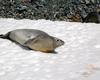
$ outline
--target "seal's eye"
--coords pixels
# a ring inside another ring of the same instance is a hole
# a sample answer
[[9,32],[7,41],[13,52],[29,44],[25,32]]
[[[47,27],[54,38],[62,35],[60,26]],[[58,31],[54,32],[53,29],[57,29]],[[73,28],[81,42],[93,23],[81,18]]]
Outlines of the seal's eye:
[[57,39],[56,42],[57,40],[57,42],[61,40]]

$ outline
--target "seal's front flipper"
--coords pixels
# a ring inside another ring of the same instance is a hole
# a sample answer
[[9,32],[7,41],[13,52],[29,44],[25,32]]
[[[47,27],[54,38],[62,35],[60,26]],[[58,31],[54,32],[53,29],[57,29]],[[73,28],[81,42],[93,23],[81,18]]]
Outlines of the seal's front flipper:
[[39,40],[35,39],[30,39],[23,44],[26,46],[27,46],[33,43],[35,43]]
[[23,44],[26,45],[26,46],[31,44],[39,42],[39,36],[35,37],[37,38],[30,39]]

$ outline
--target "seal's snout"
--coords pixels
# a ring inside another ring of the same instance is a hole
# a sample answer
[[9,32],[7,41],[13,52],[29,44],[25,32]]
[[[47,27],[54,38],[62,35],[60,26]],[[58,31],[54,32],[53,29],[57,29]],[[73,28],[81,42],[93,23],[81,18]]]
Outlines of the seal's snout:
[[61,41],[61,45],[64,45],[65,43],[62,39]]
[[58,44],[59,42],[59,46],[65,45],[64,44],[65,42],[64,41],[59,39]]

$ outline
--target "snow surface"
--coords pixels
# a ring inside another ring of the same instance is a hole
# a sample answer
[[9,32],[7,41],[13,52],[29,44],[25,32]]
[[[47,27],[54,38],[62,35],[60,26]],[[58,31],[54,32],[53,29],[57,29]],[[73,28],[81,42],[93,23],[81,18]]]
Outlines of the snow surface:
[[100,24],[90,23],[75,23],[60,21],[39,20],[30,20],[26,19],[20,20],[8,19],[4,19],[0,18],[0,34],[4,34],[11,30],[23,28],[38,29],[46,32],[51,35],[59,38],[65,41],[65,45],[62,46],[56,49],[56,52],[58,52],[58,54],[44,53],[37,51],[26,50],[21,48],[21,47],[10,41],[5,39],[0,39],[0,80],[100,80]]

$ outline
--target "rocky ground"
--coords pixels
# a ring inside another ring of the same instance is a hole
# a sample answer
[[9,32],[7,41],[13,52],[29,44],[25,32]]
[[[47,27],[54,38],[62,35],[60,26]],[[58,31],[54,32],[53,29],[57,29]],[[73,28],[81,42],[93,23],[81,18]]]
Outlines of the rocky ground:
[[[31,19],[42,19],[57,20],[71,21],[80,22],[85,22],[84,18],[90,13],[93,12],[97,12],[98,9],[100,9],[100,1],[98,0],[76,0],[78,1],[74,0],[0,0],[0,17],[5,18],[9,18],[24,19],[22,18]],[[96,13],[95,15],[97,15]],[[94,22],[96,22],[95,20]]]

